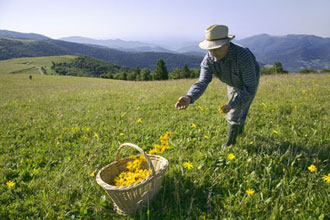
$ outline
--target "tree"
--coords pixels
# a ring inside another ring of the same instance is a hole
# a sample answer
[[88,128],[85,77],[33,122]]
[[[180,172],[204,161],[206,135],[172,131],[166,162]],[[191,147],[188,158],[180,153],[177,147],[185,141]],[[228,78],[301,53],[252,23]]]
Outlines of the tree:
[[132,72],[127,75],[127,80],[134,81],[136,80],[136,73],[134,72]]
[[134,69],[135,76],[135,80],[141,80],[141,74],[140,76],[141,72],[141,71],[139,67],[137,66],[135,70]]
[[320,73],[330,73],[330,69],[325,68],[321,70]]
[[147,81],[151,80],[151,72],[148,68],[144,68],[143,70],[142,68],[141,75],[141,80]]
[[159,80],[157,79],[163,80],[167,80],[168,78],[168,73],[165,63],[162,59],[158,59],[158,60],[156,64],[155,76],[155,80]]
[[182,74],[180,69],[177,67],[173,70],[173,71],[171,75],[171,78],[174,79],[180,79]]
[[184,78],[190,78],[191,77],[191,73],[187,65],[188,64],[185,64],[182,71],[183,73]]

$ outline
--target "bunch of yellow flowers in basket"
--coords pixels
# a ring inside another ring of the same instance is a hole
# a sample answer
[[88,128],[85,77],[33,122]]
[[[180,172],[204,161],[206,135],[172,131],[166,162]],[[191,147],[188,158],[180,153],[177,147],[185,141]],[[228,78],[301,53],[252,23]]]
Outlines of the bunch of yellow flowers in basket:
[[[139,182],[146,178],[150,173],[151,175],[151,170],[141,168],[142,164],[146,162],[146,158],[142,155],[138,156],[131,156],[129,157],[133,160],[127,162],[126,166],[127,170],[120,173],[114,180],[115,186],[128,186]],[[160,137],[160,139],[161,145],[157,144],[155,144],[153,149],[151,149],[148,153],[149,155],[158,154],[162,154],[165,150],[169,148],[169,144],[168,140],[171,134],[169,131],[165,133],[165,135]]]

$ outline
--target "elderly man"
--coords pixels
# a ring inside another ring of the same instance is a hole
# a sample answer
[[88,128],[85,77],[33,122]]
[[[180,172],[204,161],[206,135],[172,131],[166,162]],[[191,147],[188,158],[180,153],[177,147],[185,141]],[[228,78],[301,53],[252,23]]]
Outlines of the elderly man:
[[212,74],[215,74],[222,82],[227,83],[228,103],[222,106],[220,110],[225,113],[227,113],[227,120],[229,124],[229,128],[227,140],[224,146],[234,145],[236,142],[236,137],[243,132],[244,124],[251,104],[257,91],[260,75],[259,66],[255,58],[255,57],[249,49],[230,42],[236,36],[232,35],[228,35],[228,27],[224,25],[213,25],[205,30],[206,39],[199,44],[199,47],[209,51],[205,56],[201,64],[200,77],[198,81],[192,85],[190,89],[186,95],[179,98],[175,106],[177,109],[186,109],[191,104],[195,102],[203,93],[212,79]]

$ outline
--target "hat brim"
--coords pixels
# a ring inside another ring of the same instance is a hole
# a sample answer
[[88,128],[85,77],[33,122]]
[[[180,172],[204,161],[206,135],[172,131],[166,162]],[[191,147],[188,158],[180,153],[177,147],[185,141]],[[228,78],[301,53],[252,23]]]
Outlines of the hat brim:
[[229,41],[233,40],[235,37],[235,35],[230,35],[226,38],[224,39],[209,41],[211,40],[205,40],[199,43],[199,47],[202,49],[209,50],[219,48],[223,46]]

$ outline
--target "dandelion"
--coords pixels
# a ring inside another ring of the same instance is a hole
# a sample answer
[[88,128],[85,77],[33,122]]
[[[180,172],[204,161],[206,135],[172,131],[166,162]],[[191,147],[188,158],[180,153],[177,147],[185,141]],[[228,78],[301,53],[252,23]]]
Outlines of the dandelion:
[[312,164],[312,165],[309,166],[308,169],[310,172],[314,172],[317,171],[317,167],[316,166]]
[[324,181],[329,184],[330,184],[330,173],[326,176],[325,176],[322,178],[323,180]]
[[222,105],[218,107],[218,110],[219,112],[224,114],[226,112],[223,110],[223,106],[225,105]]
[[125,112],[121,114],[121,117],[123,117],[128,113]]
[[204,135],[204,138],[206,139],[210,138],[206,135]]
[[252,141],[247,144],[252,145],[255,143]]
[[278,134],[278,131],[277,130],[273,130],[274,135],[275,134]]
[[140,110],[140,109],[139,105],[136,109],[136,110]]
[[183,162],[183,167],[189,170],[194,167],[193,166],[189,161],[184,163]]
[[94,137],[97,138],[100,136],[96,133],[94,133]]
[[248,195],[252,195],[256,192],[254,190],[249,188],[250,189],[246,190],[246,192]]
[[200,106],[197,107],[201,110],[199,111],[203,111],[203,108]]
[[13,187],[15,184],[15,182],[9,181],[6,183],[8,187]]
[[94,170],[91,174],[90,172],[90,176],[93,177],[95,176],[95,172]]
[[192,123],[191,127],[194,128],[196,128],[196,124]]
[[235,155],[231,153],[229,155],[228,153],[227,160],[229,160],[230,161],[234,159],[235,157]]
[[124,136],[124,133],[120,133],[120,136]]
[[140,117],[137,121],[137,123],[141,123],[142,121],[142,119]]

